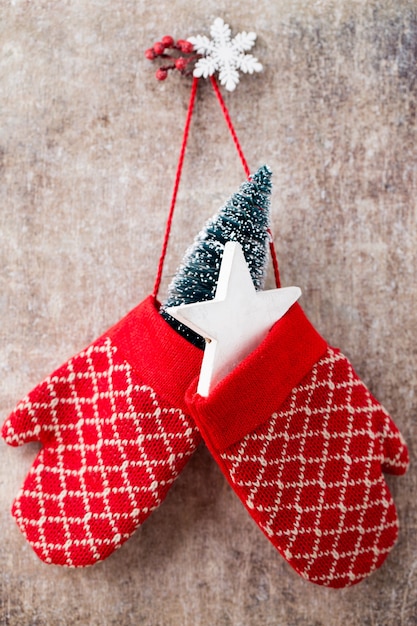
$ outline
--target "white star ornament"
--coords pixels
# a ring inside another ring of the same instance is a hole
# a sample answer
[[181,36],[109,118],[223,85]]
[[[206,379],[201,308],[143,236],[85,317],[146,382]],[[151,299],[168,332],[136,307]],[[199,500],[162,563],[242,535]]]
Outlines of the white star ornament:
[[207,339],[197,391],[202,397],[207,397],[211,389],[228,374],[261,343],[274,323],[282,317],[301,296],[300,287],[289,287],[256,292],[240,243],[235,242],[226,242],[215,296],[212,300],[167,308],[167,312],[182,323]]

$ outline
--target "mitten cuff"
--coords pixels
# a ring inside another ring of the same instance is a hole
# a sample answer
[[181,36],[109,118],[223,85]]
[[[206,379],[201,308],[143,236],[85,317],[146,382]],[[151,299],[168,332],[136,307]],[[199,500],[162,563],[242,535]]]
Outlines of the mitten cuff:
[[173,329],[163,318],[159,312],[160,303],[152,296],[151,295],[131,311],[105,334],[110,337],[119,350],[121,350],[126,360],[138,373],[140,379],[149,382],[156,393],[164,398],[169,390],[169,399],[173,406],[185,409],[184,392],[200,369],[203,353],[200,349],[191,344]]
[[327,343],[317,332],[307,318],[299,305],[295,304],[272,328],[261,344],[210,392],[209,397],[205,398],[196,393],[198,380],[194,380],[186,395],[186,399],[198,426],[208,445],[219,453],[240,440],[259,426],[278,410],[281,404],[327,350]]

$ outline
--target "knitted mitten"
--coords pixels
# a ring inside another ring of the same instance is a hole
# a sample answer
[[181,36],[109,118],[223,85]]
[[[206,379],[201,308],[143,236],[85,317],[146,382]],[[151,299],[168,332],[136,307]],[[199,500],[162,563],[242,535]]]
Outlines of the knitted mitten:
[[88,347],[59,368],[21,401],[3,425],[2,434],[7,443],[16,446],[31,441],[40,441],[43,445],[13,505],[13,513],[20,528],[39,557],[46,562],[70,566],[86,566],[105,558],[128,539],[134,531],[164,499],[171,485],[198,444],[200,437],[192,421],[186,414],[184,391],[199,370],[202,352],[182,337],[163,319],[153,298],[149,297]]
[[329,347],[310,324],[299,306],[295,304],[272,328],[263,342],[204,398],[197,394],[195,380],[187,393],[187,400],[192,414],[207,444],[232,487],[255,521],[288,562],[302,577],[316,583],[332,587],[341,587],[357,583],[381,565],[397,538],[398,524],[394,503],[381,471],[399,475],[406,471],[408,460],[407,448],[397,428],[386,411],[376,400],[358,377],[348,360],[339,350]]

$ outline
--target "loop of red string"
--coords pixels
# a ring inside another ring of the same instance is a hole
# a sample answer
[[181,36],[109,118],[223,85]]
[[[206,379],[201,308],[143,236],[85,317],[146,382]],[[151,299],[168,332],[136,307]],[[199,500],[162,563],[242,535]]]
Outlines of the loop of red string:
[[[166,256],[179,187],[187,144],[198,84],[198,78],[193,78],[190,97],[179,158],[178,161],[172,196],[166,226],[157,272],[153,293],[153,297],[157,298],[162,278],[163,268]],[[224,116],[227,125],[230,132],[247,178],[250,178],[250,171],[227,108],[222,96],[216,80],[213,75],[210,80]],[[271,231],[269,228],[270,243],[269,243],[275,281],[277,287],[281,286],[276,252]]]

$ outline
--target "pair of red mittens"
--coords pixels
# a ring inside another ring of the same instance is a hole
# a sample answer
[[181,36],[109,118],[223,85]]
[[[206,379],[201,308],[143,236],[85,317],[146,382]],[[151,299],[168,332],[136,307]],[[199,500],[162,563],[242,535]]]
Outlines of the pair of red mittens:
[[[203,353],[162,318],[156,298],[150,297],[86,349],[68,361],[22,400],[3,425],[2,436],[11,446],[40,440],[42,447],[14,503],[13,512],[19,526],[42,561],[70,566],[86,566],[105,558],[121,545],[163,500],[169,488],[203,436],[229,482],[258,525],[293,568],[305,578],[321,585],[340,587],[356,583],[380,566],[395,542],[398,531],[396,510],[382,473],[404,474],[408,463],[407,448],[391,418],[356,375],[347,359],[319,336],[296,303],[273,327],[263,342],[203,399],[195,391]],[[218,273],[218,252],[226,240],[241,239],[253,261],[251,272],[254,283],[261,287],[267,237],[267,219],[259,219],[269,207],[270,171],[262,167],[207,228],[198,240],[197,253],[191,255],[192,264],[184,268],[175,296],[186,302],[211,258],[210,273]],[[206,299],[214,296],[204,283]]]
[[[183,339],[159,315],[157,303],[149,297],[113,328],[55,372],[21,402],[3,426],[3,436],[12,446],[39,439],[43,446],[12,508],[17,522],[38,555],[47,562],[76,566],[87,565],[103,559],[124,542],[159,504],[201,438],[192,417],[223,472],[257,524],[294,569],[307,580],[327,586],[341,587],[357,583],[381,565],[395,542],[398,531],[397,512],[381,471],[402,475],[409,464],[406,445],[390,417],[357,376],[348,360],[319,336],[296,303],[273,327],[260,345],[204,399],[195,392],[196,382],[190,383],[199,368],[202,352]],[[188,385],[187,404],[183,396]]]
[[272,328],[263,342],[204,398],[196,393],[196,380],[187,392],[188,407],[209,448],[232,487],[260,528],[288,562],[302,577],[312,582],[331,587],[343,587],[357,583],[381,565],[396,541],[398,530],[398,521],[394,503],[382,473],[403,474],[408,467],[408,452],[402,436],[386,411],[376,400],[358,377],[348,360],[340,351],[327,345],[296,303]]

